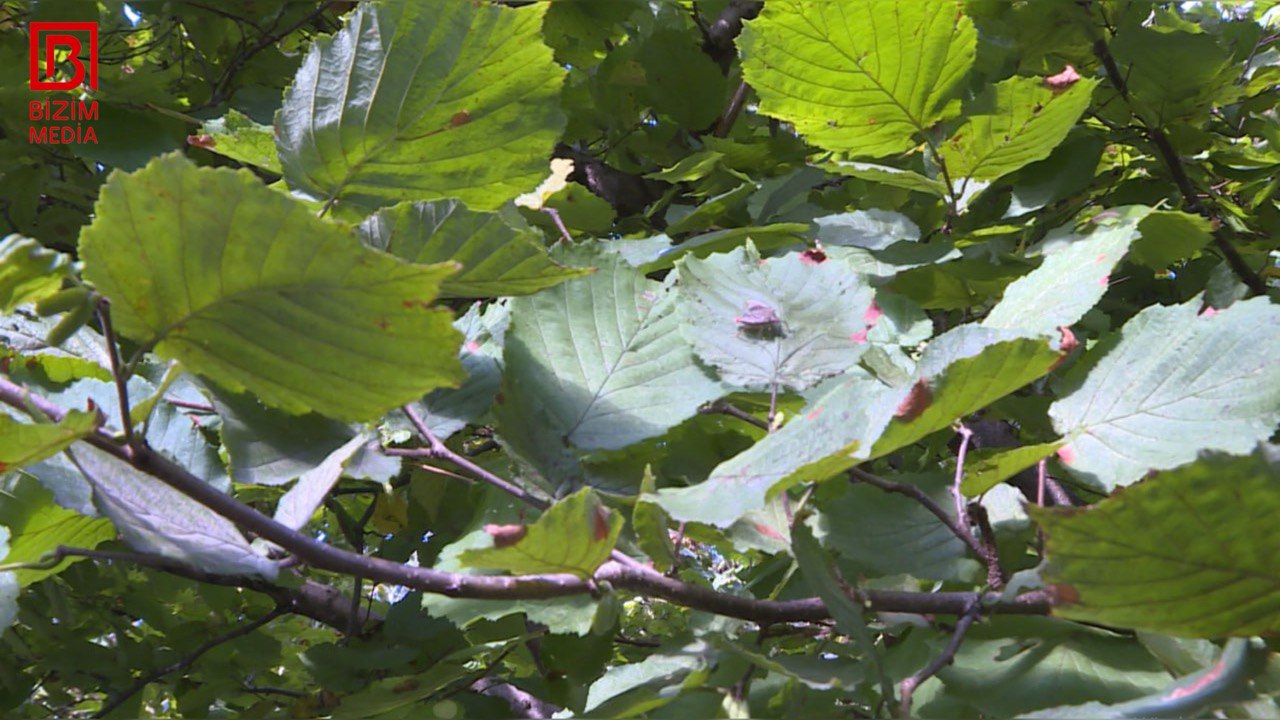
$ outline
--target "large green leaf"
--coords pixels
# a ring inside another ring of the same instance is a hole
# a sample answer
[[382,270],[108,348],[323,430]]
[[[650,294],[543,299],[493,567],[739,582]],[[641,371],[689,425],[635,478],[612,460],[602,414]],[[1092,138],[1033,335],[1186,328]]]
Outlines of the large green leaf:
[[1068,618],[1194,637],[1249,636],[1280,631],[1280,557],[1273,550],[1280,545],[1280,525],[1274,521],[1280,510],[1280,458],[1260,452],[1244,457],[1213,455],[1141,483],[1088,509],[1032,510],[1047,535],[1045,578],[1055,584],[1055,613]]
[[1222,311],[1202,311],[1199,297],[1181,305],[1149,307],[1130,320],[1119,333],[1090,351],[1097,361],[1075,370],[1069,379],[1075,385],[1049,408],[1054,427],[1068,442],[1057,455],[1073,472],[1095,479],[1110,488],[1135,482],[1149,471],[1172,468],[1194,459],[1200,450],[1211,449],[1243,454],[1274,433],[1280,414],[1280,320],[1280,309],[1265,297],[1241,301]]
[[740,40],[745,78],[761,97],[760,112],[793,123],[800,134],[822,148],[866,156],[885,156],[905,151],[917,145],[914,136],[950,114],[947,105],[961,87],[974,60],[976,35],[971,22],[954,2],[898,2],[894,0],[860,0],[844,2],[817,2],[801,0],[770,0],[757,20],[747,25]]
[[1089,104],[1097,80],[1081,79],[1064,91],[1054,91],[1038,78],[1014,77],[994,85],[968,108],[968,119],[940,146],[940,154],[945,161],[948,174],[954,179],[993,180],[1047,156],[1059,145]]
[[275,563],[256,553],[233,523],[158,480],[142,473],[120,460],[83,442],[67,450],[74,463],[93,488],[93,501],[98,510],[112,521],[124,540],[138,551],[165,556],[205,572],[220,574],[259,575],[273,581],[279,571]]
[[0,312],[9,313],[20,304],[37,301],[55,293],[61,288],[63,278],[67,276],[70,265],[70,257],[43,247],[38,241],[16,235],[10,235],[0,240]]
[[571,573],[587,579],[609,557],[624,523],[622,516],[608,510],[590,488],[586,488],[554,504],[531,525],[492,525],[485,528],[493,537],[493,547],[467,550],[459,556],[461,562],[472,567],[517,573]]
[[97,426],[97,414],[91,412],[71,411],[59,423],[24,423],[0,412],[0,472],[38,462],[56,454],[77,440],[93,432]]
[[533,296],[513,300],[511,326],[506,339],[505,364],[510,387],[504,394],[535,400],[549,416],[552,428],[574,445],[586,449],[617,449],[662,433],[695,413],[700,405],[721,395],[724,389],[697,364],[692,350],[680,334],[672,295],[666,285],[649,280],[618,257],[601,257],[599,271],[588,277],[574,280]]
[[319,39],[306,56],[275,120],[283,174],[291,186],[322,200],[347,202],[371,209],[400,201],[455,197],[478,209],[493,209],[536,185],[545,173],[546,161],[564,123],[557,99],[564,73],[539,35],[545,5],[522,9],[448,0],[359,4],[334,37]]
[[461,264],[461,271],[441,282],[441,297],[478,298],[529,294],[572,278],[586,274],[591,270],[565,267],[553,261],[541,244],[541,236],[522,222],[517,226],[498,213],[471,211],[453,199],[400,205],[380,211],[363,222],[359,229],[366,244],[413,263],[426,264],[452,261]]
[[750,242],[741,249],[702,260],[687,258],[678,263],[681,326],[700,358],[717,369],[726,382],[743,388],[760,389],[783,387],[801,390],[850,368],[868,346],[867,338],[872,291],[859,277],[837,262],[808,262],[798,253],[762,260]]
[[982,322],[984,327],[1018,329],[1050,334],[1058,327],[1070,327],[1101,299],[1107,290],[1111,273],[1140,233],[1138,224],[1150,210],[1144,207],[1121,209],[1119,218],[1114,217],[1117,211],[1108,211],[1105,217],[1095,218],[1092,232],[1083,237],[1070,233],[1047,245],[1045,259],[1041,266],[1009,285],[1000,301]]
[[82,232],[81,251],[87,277],[111,300],[116,330],[234,391],[248,390],[268,404],[296,413],[312,410],[343,419],[366,420],[439,386],[455,384],[464,378],[457,356],[458,339],[447,312],[429,307],[443,278],[454,272],[451,265],[416,266],[364,247],[347,228],[316,219],[302,204],[266,188],[250,172],[198,168],[178,155],[155,158],[146,168],[131,174],[113,173],[102,189],[93,224]]

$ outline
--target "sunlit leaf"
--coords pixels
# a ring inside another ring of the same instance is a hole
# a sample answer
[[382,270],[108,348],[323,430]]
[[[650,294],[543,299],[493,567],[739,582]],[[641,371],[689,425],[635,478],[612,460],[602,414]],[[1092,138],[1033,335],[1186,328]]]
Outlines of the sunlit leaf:
[[1084,364],[1068,378],[1070,385],[1049,410],[1055,428],[1067,441],[1057,454],[1071,471],[1094,479],[1110,489],[1137,481],[1149,471],[1173,468],[1194,459],[1200,450],[1219,450],[1242,455],[1273,433],[1280,418],[1280,326],[1280,310],[1265,297],[1241,301],[1222,311],[1202,311],[1199,298],[1180,305],[1146,307],[1117,333],[1091,350]]
[[1269,550],[1280,544],[1280,526],[1273,520],[1280,509],[1280,460],[1262,451],[1242,458],[1214,455],[1147,480],[1088,509],[1035,509],[1032,514],[1047,534],[1045,578],[1054,584],[1055,613],[1073,619],[1192,637],[1249,636],[1276,632],[1280,625],[1280,557]]
[[316,219],[304,206],[263,186],[250,172],[198,168],[179,156],[168,155],[131,174],[115,173],[103,188],[94,223],[84,231],[80,245],[86,276],[110,301],[117,331],[233,391],[248,390],[268,404],[297,414],[311,410],[349,420],[368,419],[437,387],[455,384],[464,379],[456,354],[458,339],[447,312],[430,307],[441,281],[455,270],[452,265],[414,266],[362,246],[347,228]]
[[359,4],[336,35],[315,42],[286,93],[276,121],[281,163],[290,186],[320,199],[374,208],[402,201],[454,197],[477,209],[493,209],[535,186],[545,172],[547,158],[564,122],[557,99],[564,73],[539,35],[545,5],[521,9],[447,0]]
[[744,56],[744,78],[761,96],[760,112],[791,122],[802,136],[819,147],[866,156],[883,156],[905,151],[916,144],[912,138],[949,114],[947,104],[959,90],[973,62],[976,33],[958,5],[951,2],[900,3],[893,0],[862,0],[836,3],[795,0],[775,0],[766,5],[759,19],[748,25],[738,43]]

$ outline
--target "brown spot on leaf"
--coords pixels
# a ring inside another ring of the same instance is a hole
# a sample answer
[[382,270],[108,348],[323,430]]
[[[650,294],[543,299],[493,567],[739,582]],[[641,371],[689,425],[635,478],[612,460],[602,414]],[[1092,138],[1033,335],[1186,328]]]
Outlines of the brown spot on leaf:
[[820,246],[803,251],[801,255],[801,263],[808,265],[816,265],[820,264],[828,259],[826,254]]
[[905,422],[909,422],[920,416],[929,406],[933,399],[932,391],[927,380],[921,377],[913,386],[907,396],[898,407],[895,413],[895,417]]
[[1061,325],[1058,329],[1060,333],[1060,341],[1058,351],[1060,355],[1049,368],[1050,372],[1057,368],[1070,354],[1071,352],[1079,346],[1079,342],[1070,328]]
[[213,149],[216,145],[216,141],[211,134],[194,134],[186,136],[188,145],[208,149]]
[[449,122],[451,128],[455,128],[468,123],[471,121],[472,117],[469,111],[464,109],[452,115]]
[[517,543],[527,535],[527,527],[523,525],[509,525],[487,524],[482,529],[493,537],[495,548],[503,548],[508,547]]
[[593,541],[600,542],[608,538],[610,532],[609,511],[602,506],[596,506],[593,512]]
[[1080,602],[1080,593],[1074,586],[1062,583],[1048,585],[1047,592],[1053,605],[1074,604]]
[[392,691],[397,694],[408,692],[415,690],[419,687],[419,682],[417,678],[411,677],[393,686]]

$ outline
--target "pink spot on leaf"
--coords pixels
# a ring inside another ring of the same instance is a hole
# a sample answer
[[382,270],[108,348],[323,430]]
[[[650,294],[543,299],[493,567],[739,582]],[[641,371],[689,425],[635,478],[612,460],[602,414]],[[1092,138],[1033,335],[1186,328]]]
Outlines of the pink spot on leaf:
[[1070,465],[1074,462],[1076,454],[1074,449],[1070,446],[1063,446],[1056,451],[1056,455],[1063,464]]
[[1068,89],[1082,78],[1072,65],[1068,65],[1060,73],[1044,78],[1044,85],[1052,90],[1056,93],[1064,91]]

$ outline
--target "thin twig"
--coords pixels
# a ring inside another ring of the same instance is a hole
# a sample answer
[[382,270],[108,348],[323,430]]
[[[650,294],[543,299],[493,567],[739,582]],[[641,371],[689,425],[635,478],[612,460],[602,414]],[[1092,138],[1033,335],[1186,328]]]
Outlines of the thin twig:
[[962,485],[968,448],[974,432],[962,424],[957,426],[957,431],[961,438],[961,442],[957,452],[957,462],[951,491],[956,512],[956,519],[960,526],[968,530],[969,522],[966,506],[966,501],[962,489]]
[[554,208],[544,207],[540,210],[550,216],[560,233],[562,238],[569,244],[573,244],[573,239],[570,233],[557,210]]
[[165,396],[164,400],[169,404],[182,409],[186,409],[207,414],[215,414],[216,410],[212,405],[186,401],[169,396]]
[[290,613],[286,606],[277,606],[268,614],[252,622],[205,642],[194,651],[172,663],[140,678],[132,685],[106,702],[93,717],[101,718],[106,716],[150,684],[173,672],[184,669],[192,665],[205,653],[220,645],[251,633],[268,624],[278,617]]
[[730,416],[751,424],[763,430],[768,431],[770,427],[770,422],[759,418],[738,408],[730,403],[723,401],[715,401],[699,408],[699,412],[703,414],[722,414]]
[[1038,507],[1044,507],[1047,476],[1047,459],[1042,459],[1038,462],[1037,471],[1037,493],[1036,502]]
[[900,682],[900,718],[909,718],[911,714],[912,695],[917,687],[952,662],[969,628],[982,612],[981,602],[975,602],[960,615],[950,641],[941,654],[920,671]]
[[104,339],[107,347],[112,374],[117,393],[120,414],[125,440],[129,448],[134,448],[137,444],[133,431],[133,422],[131,416],[127,386],[128,373],[122,368],[116,337],[113,331],[110,316],[110,301],[104,297],[99,297],[96,306],[96,310],[102,327]]
[[427,451],[434,457],[447,460],[464,469],[474,477],[540,510],[549,508],[549,503],[483,468],[464,456],[454,452],[434,434],[419,413],[411,405],[404,405],[402,410],[423,439],[428,443]]
[[714,136],[720,138],[727,137],[742,110],[748,90],[748,86],[745,80],[738,85],[722,115],[718,120],[713,132]]

